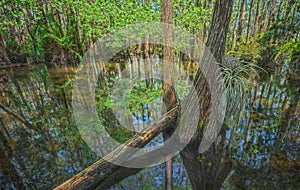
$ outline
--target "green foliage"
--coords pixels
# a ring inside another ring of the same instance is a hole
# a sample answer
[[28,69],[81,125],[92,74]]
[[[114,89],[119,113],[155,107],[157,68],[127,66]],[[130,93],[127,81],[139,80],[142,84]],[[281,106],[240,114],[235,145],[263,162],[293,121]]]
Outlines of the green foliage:
[[264,48],[260,43],[252,38],[251,38],[249,42],[249,43],[242,42],[236,45],[236,46],[234,49],[227,52],[227,56],[231,56],[248,62],[257,63],[262,57],[261,53],[263,52]]
[[141,111],[142,108],[143,109],[143,105],[141,108],[141,105],[151,104],[161,99],[162,95],[162,83],[160,82],[155,84],[159,84],[155,87],[152,85],[148,85],[147,86],[146,81],[142,81],[134,87],[129,96],[129,105],[131,113],[135,113],[137,111]]
[[[158,104],[162,96],[162,83],[160,82],[155,82],[155,86],[153,85],[149,85],[146,81],[142,81],[133,87],[133,89],[129,89],[124,92],[123,90],[114,93],[122,93],[123,95],[121,96],[127,96],[126,100],[129,100],[129,102],[125,102],[121,101],[117,102],[115,100],[116,97],[112,94],[110,93],[106,93],[110,91],[115,80],[115,79],[110,78],[112,79],[106,79],[106,87],[102,89],[101,88],[97,90],[96,97],[96,105],[98,113],[100,113],[106,110],[107,109],[121,109],[124,105],[124,103],[129,105],[128,106],[129,110],[125,110],[130,112],[126,113],[129,114],[133,114],[137,112],[146,112],[145,105],[149,105],[154,103]],[[152,107],[151,109],[156,109]],[[123,79],[118,79],[121,80]]]
[[42,84],[43,84],[46,90],[48,89],[50,82],[50,77],[48,72],[46,68],[44,67],[35,67],[31,73],[30,74],[30,75],[37,83]]
[[293,40],[288,42],[282,46],[278,48],[278,51],[274,58],[275,62],[276,61],[280,58],[278,57],[284,57],[290,61],[291,61],[293,57],[297,54],[299,54],[300,50],[300,40]]
[[223,83],[225,84],[226,88],[225,88],[227,93],[235,93],[242,94],[242,93],[247,87],[249,83],[249,77],[252,76],[257,73],[256,69],[264,70],[255,64],[247,62],[241,62],[238,60],[233,60],[236,61],[235,65],[230,65],[231,60],[223,60],[221,64],[219,64],[220,68],[221,68],[221,72],[223,79]]
[[[162,83],[159,81],[154,82],[149,84],[149,81],[142,81],[138,83],[131,89],[124,90],[122,89],[113,89],[113,86],[117,81],[120,85],[124,79],[116,79],[108,77],[99,83],[100,84],[96,90],[96,109],[100,119],[100,123],[104,126],[108,126],[108,122],[110,123],[111,127],[106,127],[106,131],[115,139],[119,142],[123,143],[132,137],[134,133],[126,128],[118,125],[118,123],[114,123],[113,119],[109,116],[116,110],[122,110],[123,116],[127,117],[131,117],[135,116],[140,115],[144,117],[149,113],[160,107],[159,105],[162,95]],[[136,118],[139,120],[141,118]],[[126,107],[123,106],[126,105]]]
[[[63,1],[51,2],[27,1],[1,2],[0,6],[4,12],[0,17],[4,21],[0,23],[1,32],[4,36],[5,40],[5,46],[8,51],[16,50],[13,54],[20,55],[24,55],[30,57],[45,57],[51,53],[56,54],[63,52],[81,59],[84,52],[88,49],[91,44],[104,35],[116,29],[132,24],[150,22],[161,22],[161,1],[142,2],[136,1],[89,1],[61,0]],[[202,29],[204,21],[210,18],[212,12],[211,8],[205,9],[191,1],[186,1],[178,0],[173,3],[174,13],[174,23],[198,35]],[[21,38],[25,40],[20,43]]]
[[204,24],[204,21],[209,20],[211,15],[212,15],[212,8],[204,8],[200,6],[196,6],[192,1],[188,1],[178,0],[173,2],[173,21],[176,25],[186,29],[190,32],[195,33],[193,34],[199,35]]
[[225,93],[228,100],[227,105],[227,113],[230,114],[235,113],[241,108],[238,108],[238,105],[243,101],[246,91],[250,88],[252,84],[250,81],[251,77],[254,77],[258,72],[256,71],[260,70],[265,72],[262,68],[253,63],[239,61],[239,60],[230,58],[232,59],[223,60],[221,64],[219,64],[221,72],[222,77],[223,77],[222,81],[225,86]]

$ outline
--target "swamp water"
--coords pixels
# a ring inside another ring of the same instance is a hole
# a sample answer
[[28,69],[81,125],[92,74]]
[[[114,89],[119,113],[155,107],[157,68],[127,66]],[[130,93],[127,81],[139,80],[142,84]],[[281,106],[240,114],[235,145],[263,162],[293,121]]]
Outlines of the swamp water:
[[[19,68],[12,73],[1,71],[0,88],[0,189],[51,189],[62,183],[100,158],[92,151],[82,139],[73,118],[71,102],[72,96],[72,80],[75,75],[75,68],[48,68],[44,65]],[[300,80],[298,76],[272,76],[254,78],[245,96],[233,112],[226,116],[226,123],[228,127],[226,134],[226,148],[231,156],[223,158],[232,160],[233,165],[229,175],[224,182],[222,188],[227,189],[300,189]],[[132,92],[128,119],[136,129],[140,129],[161,116],[161,88],[162,84],[160,80],[142,81]],[[163,163],[143,170],[137,174],[129,177],[115,185],[110,189],[164,189],[165,179],[165,167]],[[113,83],[115,78],[122,78],[122,70],[127,67],[130,72],[130,76],[148,74],[159,71],[155,64],[145,73],[146,67],[136,65],[117,64],[107,64],[107,83]],[[107,99],[102,101],[102,97],[109,97],[106,90],[98,83],[99,90],[96,94],[97,110],[105,125],[114,126],[115,120],[110,119],[111,100]],[[179,156],[175,156],[173,164],[173,184],[175,189],[191,189],[188,175]],[[111,135],[122,143],[133,135],[127,131],[121,131],[117,128],[109,128]],[[148,146],[150,151],[152,146],[162,144],[162,136],[157,136]],[[193,65],[183,63],[182,70],[194,70]],[[199,160],[211,164],[208,160],[199,157]],[[178,89],[183,95],[187,88]],[[193,74],[189,77],[193,79]]]

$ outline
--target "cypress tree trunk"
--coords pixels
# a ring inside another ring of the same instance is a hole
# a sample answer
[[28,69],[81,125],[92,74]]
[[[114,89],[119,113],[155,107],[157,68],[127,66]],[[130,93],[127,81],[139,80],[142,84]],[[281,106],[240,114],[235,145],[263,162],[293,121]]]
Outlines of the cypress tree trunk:
[[[223,148],[225,137],[225,126],[222,127],[220,135],[221,135],[222,139],[218,144],[213,143],[213,144],[206,152],[202,153],[198,152],[199,147],[202,137],[204,127],[198,129],[196,136],[180,153],[182,159],[192,185],[193,189],[220,189],[230,170],[230,163],[226,159],[222,161],[223,158],[227,156],[227,151]],[[230,21],[234,0],[217,0],[215,4],[212,21],[207,43],[208,46],[218,62],[221,61],[225,51],[226,39]],[[199,80],[201,84],[196,84],[199,92],[201,92],[199,96],[200,112],[200,118],[204,118],[210,111],[210,94],[207,83],[199,70],[196,76]],[[207,124],[207,120],[205,124]]]
[[258,21],[260,13],[259,14],[260,10],[259,8],[260,6],[260,0],[257,0],[256,8],[255,19],[253,27],[254,27],[253,30],[253,38],[256,38],[256,36],[258,28]]
[[[232,33],[231,38],[232,38],[231,41],[231,49],[233,49],[235,42],[236,32],[237,34],[236,30],[236,26],[237,28],[239,14],[236,13],[236,15],[233,25]],[[238,1],[238,7],[240,7],[240,1]]]
[[[282,7],[283,3],[283,1],[281,0],[279,6],[278,5],[278,10],[275,12],[277,12],[274,23],[278,24],[281,14]],[[273,36],[273,41],[276,41],[277,39],[277,37],[280,31],[280,28],[278,27],[276,27],[276,30]]]
[[272,25],[273,25],[274,21],[274,12],[276,4],[276,1],[272,0],[274,1],[270,2],[271,5],[270,6],[268,16],[267,30],[269,30]]
[[245,16],[246,8],[246,0],[241,0],[240,16],[239,21],[238,27],[237,40],[239,43],[242,40],[244,33]]
[[[173,52],[172,45],[173,41],[172,36],[172,0],[163,0],[162,3],[162,22],[169,25],[164,27],[163,32],[164,37],[163,58],[163,99],[165,110],[166,111],[168,111],[176,102],[176,98],[174,88],[174,79],[173,56]],[[171,158],[170,160],[166,161],[165,180],[166,178],[165,185],[167,190],[171,190],[172,188],[172,183],[173,163]],[[168,138],[172,133],[173,129],[171,128],[164,132],[163,131],[163,136],[164,140],[168,139]]]
[[250,42],[249,41],[251,30],[251,21],[252,17],[251,19],[252,15],[252,12],[254,4],[254,0],[251,0],[249,12],[248,22],[247,29],[246,43]]
[[265,28],[266,22],[265,24],[267,11],[268,6],[268,2],[264,1],[266,2],[262,2],[261,13],[260,15],[258,25],[259,23],[259,29],[258,31],[259,33],[264,32],[266,27]]

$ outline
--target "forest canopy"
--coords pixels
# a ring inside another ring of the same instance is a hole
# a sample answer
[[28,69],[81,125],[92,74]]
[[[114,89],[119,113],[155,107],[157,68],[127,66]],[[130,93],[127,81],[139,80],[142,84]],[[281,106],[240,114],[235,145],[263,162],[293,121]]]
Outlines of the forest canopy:
[[[0,4],[0,48],[1,46],[0,57],[2,64],[31,62],[45,62],[65,64],[78,64],[83,55],[95,41],[114,29],[141,22],[161,22],[161,1],[89,1],[66,0],[58,1],[29,0],[11,1],[2,0]],[[272,0],[268,1],[256,0],[235,0],[226,45],[226,56],[239,58],[245,61],[256,63],[269,67],[275,64],[284,64],[285,59],[294,64],[294,68],[299,67],[295,64],[299,61],[300,9],[299,0]],[[173,24],[181,27],[198,36],[200,40],[205,42],[208,36],[214,2],[213,0],[177,0],[172,2]]]

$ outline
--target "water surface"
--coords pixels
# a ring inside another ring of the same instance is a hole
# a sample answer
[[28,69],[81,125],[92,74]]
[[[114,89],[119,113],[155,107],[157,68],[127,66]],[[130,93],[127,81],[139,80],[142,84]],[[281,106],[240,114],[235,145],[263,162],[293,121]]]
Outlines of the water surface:
[[[71,103],[72,80],[75,74],[75,68],[49,68],[43,65],[20,68],[11,73],[7,71],[1,72],[0,82],[0,102],[2,106],[0,113],[0,189],[50,189],[55,187],[82,170],[100,158],[89,147],[82,139],[73,118]],[[223,189],[300,189],[300,120],[299,116],[300,106],[300,81],[298,76],[280,76],[266,75],[254,79],[243,99],[233,111],[227,114],[226,121],[227,126],[225,149],[229,152],[229,156],[224,158],[232,161],[233,166],[223,184]],[[143,81],[136,89],[150,88],[151,102],[147,96],[131,102],[130,106],[131,112],[126,116],[136,129],[140,129],[161,116],[161,81],[157,80]],[[110,189],[164,189],[165,180],[164,176],[165,168],[164,163],[143,170],[134,176],[129,177],[115,185]],[[159,70],[158,66],[154,64],[147,69],[142,65],[133,65],[121,63],[108,64],[106,79],[116,78],[122,78],[122,70],[129,68],[132,77],[140,77],[144,74],[150,74]],[[174,161],[173,182],[175,189],[191,189],[188,175],[179,156],[175,156]],[[103,102],[109,103],[99,99],[95,102],[101,102],[98,107],[98,113],[103,119],[103,124],[114,125],[115,120],[111,119],[110,103],[103,109]],[[109,131],[119,142],[127,140],[133,134],[118,135],[122,130],[114,128]],[[152,146],[162,144],[162,138],[158,135],[148,146],[150,150]],[[98,82],[98,98],[109,97]],[[193,64],[182,64],[183,71],[192,70]],[[144,96],[137,91],[131,91],[132,96]],[[209,166],[210,160],[199,159]],[[183,93],[185,89],[177,89]],[[194,78],[192,73],[189,78]]]

